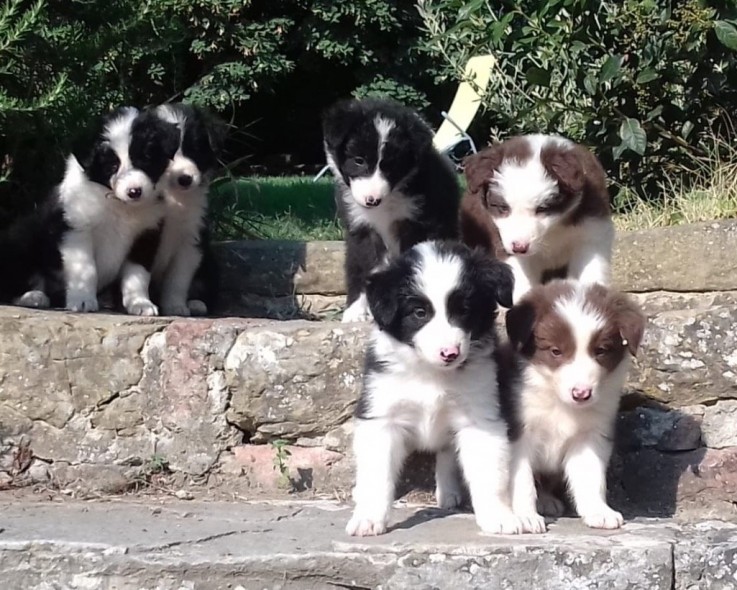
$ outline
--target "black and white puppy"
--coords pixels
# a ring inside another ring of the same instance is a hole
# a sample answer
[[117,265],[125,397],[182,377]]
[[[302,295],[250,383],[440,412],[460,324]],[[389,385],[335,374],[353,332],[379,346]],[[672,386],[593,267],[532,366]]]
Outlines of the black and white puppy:
[[165,203],[165,217],[158,236],[149,234],[142,237],[132,253],[150,261],[152,295],[163,315],[205,315],[212,306],[216,290],[214,264],[210,250],[207,216],[209,186],[212,174],[218,163],[218,155],[224,135],[224,125],[212,118],[200,108],[180,103],[162,105],[156,108],[156,115],[163,121],[176,127],[178,131],[177,149],[164,175],[162,186]]
[[467,483],[478,525],[486,533],[520,533],[526,530],[525,522],[513,514],[509,495],[509,445],[507,427],[500,414],[497,392],[497,368],[492,356],[497,342],[495,323],[497,304],[511,305],[513,278],[509,267],[457,243],[425,242],[411,248],[371,275],[367,284],[367,299],[376,323],[367,352],[363,390],[356,408],[353,446],[356,458],[355,510],[346,530],[350,535],[378,535],[385,532],[398,475],[407,456],[415,449],[437,453],[436,490],[438,505],[444,508],[456,507],[462,500],[456,466],[458,460]]
[[148,295],[148,285],[140,265],[127,259],[133,243],[144,232],[156,227],[163,218],[164,208],[159,182],[177,148],[177,129],[149,112],[140,112],[135,108],[123,107],[103,118],[102,128],[91,145],[69,156],[63,180],[31,220],[25,219],[17,222],[27,233],[11,227],[7,239],[17,244],[19,238],[42,245],[29,247],[29,263],[19,280],[15,281],[16,288],[24,284],[30,290],[13,298],[16,304],[45,308],[56,299],[70,311],[89,312],[98,310],[98,292],[120,277],[122,284],[124,306],[129,313],[150,315],[153,311]]
[[368,274],[387,257],[393,257],[422,241],[434,239],[456,239],[458,231],[459,188],[455,173],[449,159],[436,151],[432,143],[433,134],[427,124],[412,110],[392,101],[367,99],[339,102],[327,111],[323,119],[324,145],[328,163],[335,178],[337,207],[344,229],[346,244],[347,307],[342,321],[358,321],[371,319],[363,288]]

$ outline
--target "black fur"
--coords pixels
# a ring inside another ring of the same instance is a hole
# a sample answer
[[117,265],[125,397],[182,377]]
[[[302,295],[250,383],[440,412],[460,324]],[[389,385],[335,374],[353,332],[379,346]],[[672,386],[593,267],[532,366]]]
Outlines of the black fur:
[[[480,251],[473,251],[460,243],[450,242],[435,242],[433,246],[439,256],[456,257],[461,260],[463,269],[459,281],[449,294],[446,303],[448,320],[470,334],[473,342],[495,337],[494,323],[497,312],[497,304],[511,305],[514,280],[511,269],[505,264],[489,258]],[[414,335],[433,318],[435,312],[430,301],[416,286],[415,277],[421,258],[417,248],[412,248],[399,256],[384,268],[371,274],[366,285],[368,303],[377,326],[397,340],[411,346]]]
[[347,250],[345,267],[348,305],[357,299],[363,290],[367,276],[384,259],[388,248],[374,228],[350,222],[343,193],[352,178],[371,175],[377,167],[378,151],[378,134],[373,120],[379,116],[395,122],[395,126],[388,135],[379,168],[392,187],[392,198],[407,199],[414,203],[418,211],[414,219],[398,221],[392,228],[401,253],[422,241],[433,239],[455,239],[458,235],[458,209],[460,192],[455,173],[448,159],[436,151],[432,144],[433,133],[427,125],[414,111],[395,102],[384,100],[369,99],[338,102],[326,112],[323,119],[325,148],[339,168],[341,180],[336,187],[336,204],[344,230]]

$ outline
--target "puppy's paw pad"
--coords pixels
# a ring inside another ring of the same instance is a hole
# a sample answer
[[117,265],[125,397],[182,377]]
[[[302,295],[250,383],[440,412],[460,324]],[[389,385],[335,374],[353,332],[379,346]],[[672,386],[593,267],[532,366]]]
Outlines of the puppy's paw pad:
[[386,521],[382,520],[379,521],[365,518],[362,518],[354,516],[349,522],[345,529],[347,533],[352,536],[375,536],[380,535],[386,532]]
[[607,508],[582,515],[583,523],[592,528],[605,529],[618,529],[624,524],[624,520],[622,514],[607,507]]
[[144,316],[149,317],[158,316],[159,312],[158,307],[148,300],[142,299],[130,303],[126,308],[127,313],[131,315]]

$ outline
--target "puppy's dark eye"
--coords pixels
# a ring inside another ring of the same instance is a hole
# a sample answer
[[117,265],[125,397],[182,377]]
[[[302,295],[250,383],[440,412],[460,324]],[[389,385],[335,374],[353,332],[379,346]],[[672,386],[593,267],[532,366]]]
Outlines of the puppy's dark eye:
[[353,162],[356,166],[362,166],[366,164],[365,158],[358,156],[352,158]]
[[510,208],[508,205],[496,204],[491,206],[501,215],[505,215],[509,214],[510,210]]
[[415,317],[419,319],[423,319],[427,317],[427,310],[423,307],[419,306],[414,308],[413,313]]
[[535,209],[536,214],[542,214],[549,213],[552,209],[552,207],[548,204],[544,204],[539,206]]
[[562,351],[558,348],[556,347],[552,347],[550,350],[550,354],[554,357],[559,357],[562,355]]
[[609,350],[608,348],[601,346],[600,347],[596,347],[594,351],[595,356],[599,357],[604,356],[608,354]]

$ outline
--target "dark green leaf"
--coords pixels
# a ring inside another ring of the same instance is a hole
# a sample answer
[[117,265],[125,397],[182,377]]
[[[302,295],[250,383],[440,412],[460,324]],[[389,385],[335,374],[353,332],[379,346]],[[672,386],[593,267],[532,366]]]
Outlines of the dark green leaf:
[[595,77],[591,75],[587,75],[583,80],[583,84],[586,91],[592,96],[596,94],[597,85],[597,81]]
[[730,22],[722,20],[714,21],[714,30],[717,37],[724,46],[732,50],[737,50],[737,28]]
[[619,130],[619,135],[622,141],[623,147],[643,156],[647,146],[647,136],[639,121],[633,118],[626,118],[622,123]]
[[645,69],[640,72],[635,80],[639,84],[644,84],[648,82],[653,81],[659,77],[659,73],[652,69]]
[[607,58],[602,67],[599,73],[599,82],[602,83],[612,80],[617,75],[620,70],[622,57],[618,55],[612,55]]

